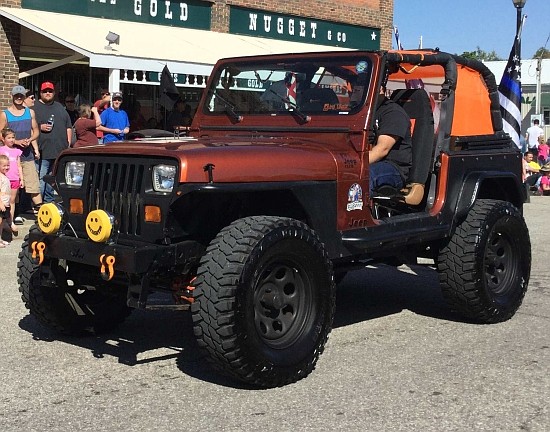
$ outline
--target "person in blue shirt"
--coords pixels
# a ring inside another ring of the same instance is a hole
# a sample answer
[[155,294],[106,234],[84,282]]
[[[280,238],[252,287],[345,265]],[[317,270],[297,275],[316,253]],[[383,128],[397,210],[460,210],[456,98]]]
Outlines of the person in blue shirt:
[[112,95],[111,106],[103,111],[100,116],[101,120],[101,125],[97,127],[97,130],[104,132],[103,142],[105,143],[123,140],[125,136],[129,131],[130,124],[128,116],[126,112],[120,108],[123,98],[121,92],[114,92]]

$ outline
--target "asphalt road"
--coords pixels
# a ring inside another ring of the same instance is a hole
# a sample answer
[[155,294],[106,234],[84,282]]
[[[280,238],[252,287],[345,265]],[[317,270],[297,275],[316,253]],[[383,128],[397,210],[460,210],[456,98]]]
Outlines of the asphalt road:
[[25,310],[16,288],[16,263],[22,235],[0,253],[1,298],[0,333],[0,431],[184,431],[334,431],[547,431],[550,427],[550,265],[548,260],[550,197],[535,197],[524,207],[533,243],[533,268],[528,293],[517,315],[509,321],[498,325],[476,325],[463,322],[447,310],[439,291],[436,273],[428,266],[395,269],[371,268],[348,274],[338,292],[335,328],[313,374],[296,384],[269,390],[251,390],[214,373],[201,358],[193,339],[190,316],[182,311],[137,311],[118,329],[109,335],[82,339],[61,337],[39,325]]

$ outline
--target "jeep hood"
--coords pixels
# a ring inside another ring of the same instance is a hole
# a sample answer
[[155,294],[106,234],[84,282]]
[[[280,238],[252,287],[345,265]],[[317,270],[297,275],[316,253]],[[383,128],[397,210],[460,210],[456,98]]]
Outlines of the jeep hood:
[[116,142],[102,145],[67,150],[62,154],[99,154],[104,157],[113,156],[151,157],[178,159],[180,167],[180,182],[200,183],[209,182],[209,176],[204,167],[210,163],[214,166],[212,170],[214,182],[255,182],[322,180],[335,180],[337,176],[337,168],[334,156],[328,148],[313,140],[291,138],[218,138],[187,138],[176,140],[147,140]]

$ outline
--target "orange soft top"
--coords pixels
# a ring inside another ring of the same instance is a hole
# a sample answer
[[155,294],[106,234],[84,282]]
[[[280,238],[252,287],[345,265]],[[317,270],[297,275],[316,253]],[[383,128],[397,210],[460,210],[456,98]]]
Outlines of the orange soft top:
[[457,66],[458,77],[456,87],[454,112],[451,135],[456,136],[482,135],[494,133],[491,115],[491,102],[486,85],[481,75],[476,71],[462,65]]

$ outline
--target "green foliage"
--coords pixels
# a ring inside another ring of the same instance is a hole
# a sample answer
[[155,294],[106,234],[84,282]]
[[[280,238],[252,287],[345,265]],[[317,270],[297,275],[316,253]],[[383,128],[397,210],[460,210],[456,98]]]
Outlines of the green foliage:
[[550,57],[550,50],[549,50],[544,47],[540,47],[535,53],[533,57],[534,58],[538,58],[549,59]]
[[477,46],[475,51],[466,51],[461,54],[462,57],[483,61],[495,61],[502,60],[495,51],[487,52],[483,50],[478,46]]

